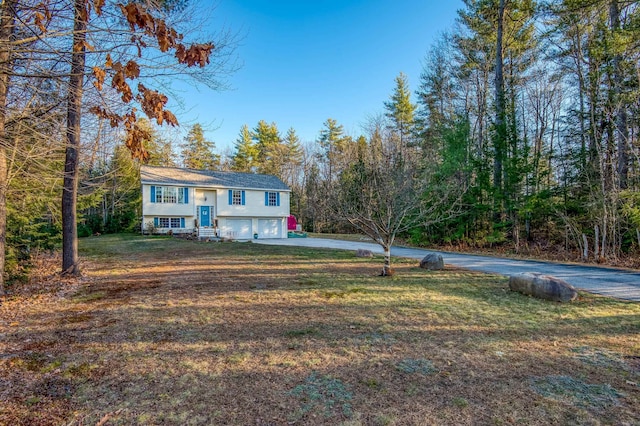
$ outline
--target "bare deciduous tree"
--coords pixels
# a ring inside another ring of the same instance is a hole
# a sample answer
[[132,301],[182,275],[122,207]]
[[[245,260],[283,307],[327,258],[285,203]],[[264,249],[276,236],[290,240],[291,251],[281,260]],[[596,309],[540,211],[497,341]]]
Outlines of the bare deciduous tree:
[[[382,277],[394,274],[391,265],[391,247],[399,234],[417,226],[433,224],[451,217],[458,208],[462,192],[460,188],[437,182],[430,173],[420,163],[418,155],[412,155],[406,146],[399,147],[400,139],[393,136],[391,127],[378,124],[373,127],[368,149],[358,151],[358,157],[352,165],[341,173],[332,207],[337,218],[348,222],[354,227],[365,234],[382,247],[384,251],[384,263],[381,273]],[[448,192],[457,191],[457,201],[452,202]],[[436,185],[447,194],[443,196],[443,191],[433,191]]]

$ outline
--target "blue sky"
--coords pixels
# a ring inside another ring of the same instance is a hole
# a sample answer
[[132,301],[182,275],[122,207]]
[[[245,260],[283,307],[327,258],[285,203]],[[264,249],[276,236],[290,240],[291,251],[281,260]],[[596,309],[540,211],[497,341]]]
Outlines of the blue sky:
[[175,110],[184,128],[197,121],[205,127],[207,139],[214,141],[219,151],[232,147],[243,123],[253,129],[260,119],[276,123],[282,135],[292,126],[304,142],[315,141],[326,118],[333,118],[343,125],[347,134],[356,136],[362,133],[361,127],[369,117],[381,112],[394,87],[394,79],[401,71],[407,74],[412,92],[417,88],[423,59],[434,40],[443,32],[452,28],[457,12],[463,5],[461,0],[318,0],[314,1],[240,0],[218,0],[209,25],[215,30],[216,26],[225,26],[243,36],[236,52],[243,66],[227,79],[230,90],[217,92],[204,88],[183,93],[184,111]]

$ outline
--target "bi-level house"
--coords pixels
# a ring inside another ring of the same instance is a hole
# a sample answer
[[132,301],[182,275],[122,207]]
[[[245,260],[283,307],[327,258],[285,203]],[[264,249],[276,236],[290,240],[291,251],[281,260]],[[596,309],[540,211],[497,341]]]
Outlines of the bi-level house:
[[287,220],[290,214],[290,188],[275,176],[248,173],[209,171],[167,167],[141,166],[142,197],[142,229],[144,233],[152,231],[160,233],[196,233],[201,237],[224,237],[236,239],[271,238],[287,238]]

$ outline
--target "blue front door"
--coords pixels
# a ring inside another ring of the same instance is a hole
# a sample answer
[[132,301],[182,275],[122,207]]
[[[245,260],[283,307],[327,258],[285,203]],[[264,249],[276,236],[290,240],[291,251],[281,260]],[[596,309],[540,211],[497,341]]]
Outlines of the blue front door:
[[204,227],[208,227],[211,226],[210,210],[210,206],[200,206],[200,226]]

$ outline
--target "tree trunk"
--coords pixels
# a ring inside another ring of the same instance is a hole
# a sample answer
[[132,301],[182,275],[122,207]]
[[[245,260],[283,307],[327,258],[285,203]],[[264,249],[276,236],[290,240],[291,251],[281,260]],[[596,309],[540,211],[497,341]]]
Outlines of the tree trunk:
[[512,221],[513,225],[512,232],[512,236],[516,253],[520,253],[520,246],[519,223],[518,216],[517,212],[513,212],[512,215]]
[[65,168],[62,199],[62,232],[63,254],[62,273],[69,275],[79,275],[77,235],[77,196],[79,155],[81,131],[81,115],[85,58],[85,45],[88,14],[86,0],[74,0],[74,17],[73,50],[71,60],[71,73],[69,83],[67,113],[67,144],[65,154]]
[[607,222],[607,215],[605,215],[603,223],[602,235],[601,240],[601,247],[600,254],[603,261],[606,257],[606,253],[605,248],[606,250],[607,236],[608,229]]
[[384,276],[389,276],[393,275],[393,272],[391,266],[391,246],[389,245],[383,245],[384,253],[384,263],[381,275]]
[[579,108],[579,121],[580,131],[581,149],[580,162],[583,172],[586,171],[587,163],[587,158],[589,159],[589,163],[591,163],[592,157],[592,145],[590,139],[589,146],[589,152],[587,152],[587,143],[586,138],[587,132],[585,124],[585,118],[587,115],[585,105],[585,94],[587,91],[585,84],[585,79],[582,68],[583,64],[581,40],[579,35],[575,37],[577,46],[575,46],[576,57],[575,59],[576,69],[578,80]]
[[[622,55],[618,53],[613,57],[614,73],[614,84],[616,93],[614,109],[616,112],[615,122],[618,133],[617,145],[618,161],[617,167],[618,181],[618,187],[621,189],[626,189],[628,185],[629,156],[627,146],[629,135],[627,110],[621,98],[624,82],[624,76],[622,68]],[[611,29],[615,34],[620,30],[620,14],[618,0],[611,0],[609,5],[610,21]]]
[[6,0],[0,4],[0,43],[5,44],[0,49],[0,296],[5,294],[4,272],[5,266],[6,240],[7,210],[6,200],[8,188],[8,183],[7,148],[8,144],[5,126],[6,120],[6,109],[9,87],[9,77],[11,68],[12,60],[10,48],[10,41],[12,37],[14,29],[14,25],[16,0]]
[[594,244],[594,256],[596,260],[597,261],[598,261],[600,256],[599,251],[599,245],[600,237],[599,226],[595,224],[594,233],[595,231]]
[[582,255],[583,261],[587,261],[588,259],[588,240],[586,235],[584,234],[582,234],[583,244],[583,251]]
[[504,77],[503,70],[504,65],[503,50],[505,0],[500,0],[499,3],[497,27],[496,48],[495,73],[494,79],[495,89],[495,107],[496,111],[495,120],[494,155],[494,185],[496,193],[494,217],[497,222],[501,222],[503,214],[503,161],[505,156],[506,136],[505,109]]

